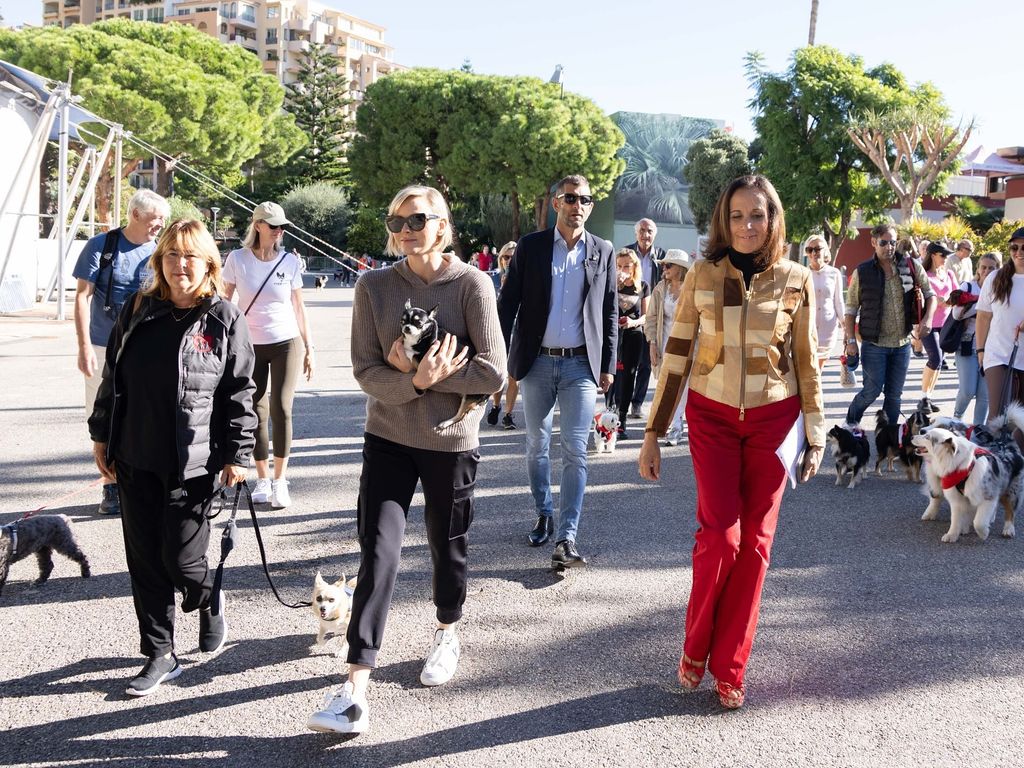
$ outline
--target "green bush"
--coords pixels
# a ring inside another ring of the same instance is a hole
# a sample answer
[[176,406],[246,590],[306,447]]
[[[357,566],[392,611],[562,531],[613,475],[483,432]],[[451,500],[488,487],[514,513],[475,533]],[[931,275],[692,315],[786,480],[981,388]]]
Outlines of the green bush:
[[[347,194],[340,186],[326,182],[316,182],[306,185],[296,187],[289,191],[280,202],[288,218],[293,224],[338,248],[342,249],[346,247],[347,234],[352,216],[352,212]],[[337,257],[335,252],[314,240],[312,244]],[[299,244],[299,249],[304,255],[308,250],[310,255],[314,255],[318,252]],[[309,240],[301,233],[297,234],[305,240]]]
[[980,240],[975,242],[975,255],[978,256],[984,253],[996,251],[1002,254],[1004,264],[1008,255],[1008,248],[1010,236],[1015,230],[1024,226],[1024,220],[1010,221],[1004,220],[993,225]]
[[165,223],[165,225],[184,219],[194,219],[208,224],[206,218],[199,209],[192,201],[176,196],[172,196],[166,199],[170,207],[170,214]]

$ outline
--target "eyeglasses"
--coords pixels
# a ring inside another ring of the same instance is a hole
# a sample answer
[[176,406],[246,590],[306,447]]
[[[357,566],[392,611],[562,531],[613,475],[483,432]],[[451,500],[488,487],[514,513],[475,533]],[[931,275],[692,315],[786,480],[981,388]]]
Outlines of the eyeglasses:
[[887,247],[891,245],[894,246],[897,244],[897,240],[882,239],[878,240],[878,245],[882,247]]
[[555,197],[564,199],[564,202],[569,205],[573,205],[578,202],[585,206],[593,205],[593,197],[590,195],[582,195],[574,193],[561,193]]
[[1024,244],[1010,244],[1009,247],[1009,253],[1014,254],[1020,252],[1024,253]]
[[819,253],[823,251],[823,247],[819,246],[808,246],[804,248],[806,253]]
[[400,233],[407,224],[411,231],[417,232],[423,230],[428,220],[434,220],[442,218],[439,215],[422,213],[416,213],[405,217],[394,215],[387,216],[385,220],[386,226],[389,231],[396,234]]
[[266,221],[262,221],[269,229],[274,230],[283,230],[285,225],[273,225]]

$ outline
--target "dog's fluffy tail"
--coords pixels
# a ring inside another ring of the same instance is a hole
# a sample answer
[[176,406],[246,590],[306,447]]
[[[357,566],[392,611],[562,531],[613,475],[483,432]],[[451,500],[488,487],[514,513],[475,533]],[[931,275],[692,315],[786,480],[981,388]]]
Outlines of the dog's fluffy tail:
[[890,423],[884,410],[885,409],[879,409],[876,414],[876,430],[879,430],[889,426]]
[[996,432],[1006,429],[1012,430],[1016,429],[1024,431],[1024,405],[1014,402],[1008,405],[1005,412],[991,421],[988,427]]

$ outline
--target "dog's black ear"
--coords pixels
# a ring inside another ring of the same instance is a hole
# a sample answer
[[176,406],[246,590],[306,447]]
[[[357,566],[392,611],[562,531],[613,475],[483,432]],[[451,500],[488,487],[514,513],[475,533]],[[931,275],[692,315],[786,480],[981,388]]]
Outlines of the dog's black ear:
[[428,312],[428,316],[430,320],[435,320],[437,311],[440,305],[436,305]]
[[946,438],[943,442],[949,445],[952,447],[954,446],[954,438],[952,437],[948,437],[950,438]]
[[407,311],[411,309],[412,307],[411,303],[411,299],[407,299],[406,304],[405,302],[404,309]]

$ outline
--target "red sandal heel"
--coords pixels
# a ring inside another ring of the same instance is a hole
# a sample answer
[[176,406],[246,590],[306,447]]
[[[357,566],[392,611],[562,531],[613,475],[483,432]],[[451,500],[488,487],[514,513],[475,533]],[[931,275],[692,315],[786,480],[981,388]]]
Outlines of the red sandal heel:
[[723,707],[732,710],[738,709],[743,706],[745,699],[745,691],[743,687],[733,686],[727,683],[715,680],[715,690]]
[[681,686],[684,690],[691,691],[696,690],[700,684],[705,673],[705,662],[697,663],[682,653],[678,668],[678,679]]

